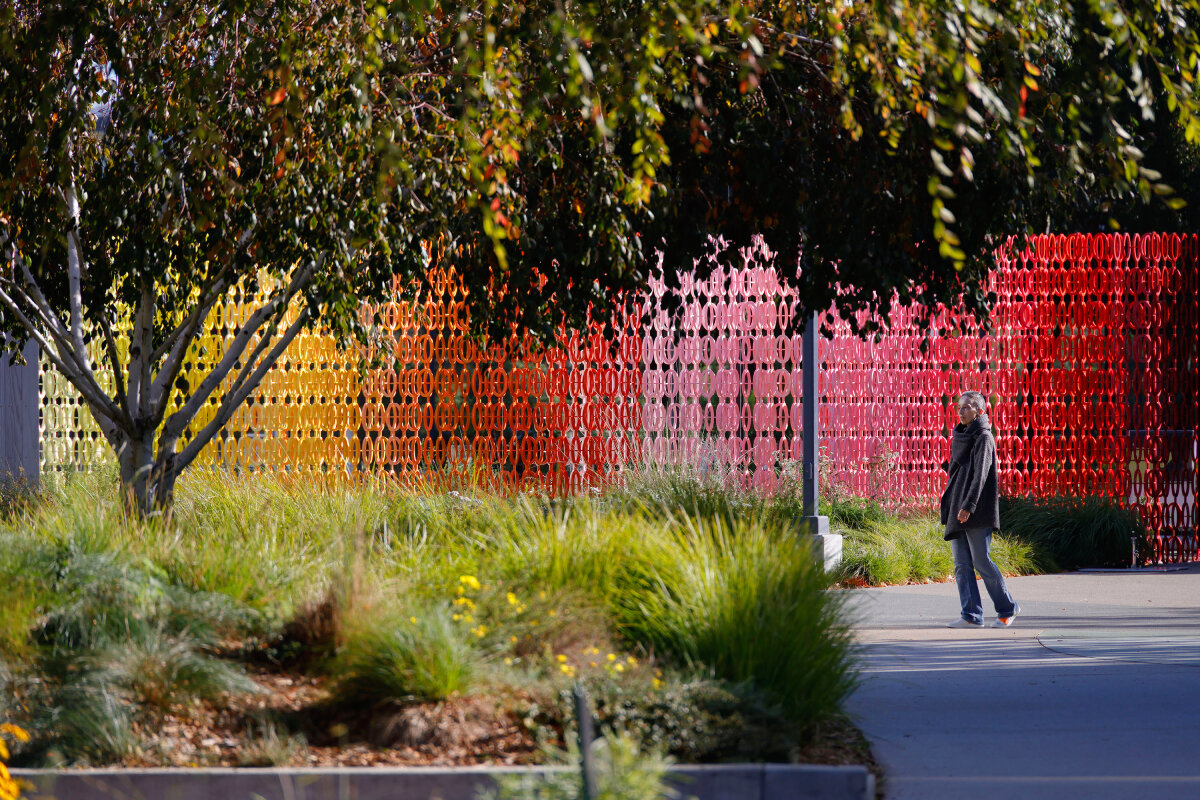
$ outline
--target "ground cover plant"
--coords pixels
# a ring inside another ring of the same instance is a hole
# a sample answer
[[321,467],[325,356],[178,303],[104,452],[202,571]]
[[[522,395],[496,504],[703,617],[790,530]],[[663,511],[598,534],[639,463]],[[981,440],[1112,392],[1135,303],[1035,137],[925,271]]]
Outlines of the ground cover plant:
[[[32,733],[12,754],[17,764],[226,764],[525,763],[543,760],[570,741],[570,688],[580,680],[592,693],[601,729],[639,751],[693,761],[813,758],[855,760],[868,752],[840,714],[841,702],[854,685],[853,655],[840,599],[794,532],[787,498],[733,514],[677,498],[639,503],[634,487],[559,501],[532,494],[503,498],[467,487],[436,491],[195,473],[183,480],[172,516],[128,517],[114,471],[54,483],[0,524],[0,673],[7,683],[0,715]],[[723,508],[748,503],[745,492],[728,491]]]

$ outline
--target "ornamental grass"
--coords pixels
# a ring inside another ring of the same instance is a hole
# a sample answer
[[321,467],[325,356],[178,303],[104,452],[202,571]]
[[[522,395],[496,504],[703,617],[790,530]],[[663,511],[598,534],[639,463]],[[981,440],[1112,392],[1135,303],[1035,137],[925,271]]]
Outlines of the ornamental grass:
[[[172,514],[130,520],[118,500],[116,474],[104,471],[48,484],[37,500],[0,523],[0,587],[23,586],[19,598],[4,597],[0,651],[32,739],[13,755],[22,765],[150,763],[158,756],[139,737],[168,717],[185,717],[259,690],[252,678],[264,670],[289,670],[320,687],[322,720],[360,709],[343,738],[376,710],[484,697],[527,717],[537,737],[561,738],[571,712],[562,694],[580,680],[599,695],[627,698],[601,714],[601,726],[632,719],[648,747],[662,730],[685,730],[689,719],[658,719],[686,712],[689,687],[707,686],[725,713],[761,719],[762,757],[775,757],[837,715],[856,675],[842,604],[794,533],[793,512],[782,505],[742,508],[743,494],[683,508],[684,496],[644,503],[618,491],[558,500],[530,493],[505,498],[467,487],[452,491],[413,490],[382,483],[353,487],[260,476],[240,477],[196,470],[181,480]],[[306,737],[323,735],[301,719],[247,720],[240,735],[258,763],[292,757]],[[729,736],[669,736],[689,759],[718,758]]]

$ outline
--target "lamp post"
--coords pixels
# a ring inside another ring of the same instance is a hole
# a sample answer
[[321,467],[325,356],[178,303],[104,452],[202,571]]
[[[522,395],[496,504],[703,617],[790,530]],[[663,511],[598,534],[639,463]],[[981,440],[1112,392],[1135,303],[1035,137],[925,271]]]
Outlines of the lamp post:
[[812,536],[814,550],[827,572],[840,564],[842,556],[842,536],[830,532],[829,519],[819,514],[819,408],[820,404],[819,385],[820,364],[819,355],[819,316],[814,312],[809,315],[802,337],[803,441],[802,485],[803,503],[803,516],[800,527],[802,533]]

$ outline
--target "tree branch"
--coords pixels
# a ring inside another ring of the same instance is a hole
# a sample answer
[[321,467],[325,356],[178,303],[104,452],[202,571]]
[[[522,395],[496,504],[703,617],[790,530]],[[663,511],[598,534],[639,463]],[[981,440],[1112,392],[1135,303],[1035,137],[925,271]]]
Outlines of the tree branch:
[[228,351],[183,406],[168,418],[163,429],[162,437],[179,436],[187,425],[240,359],[249,343],[250,338],[274,313],[284,314],[291,300],[310,280],[319,262],[297,269],[286,289],[280,292],[256,311],[238,331]]
[[[113,374],[116,391],[116,401],[118,409],[125,411],[128,402],[125,385],[125,380],[119,359],[114,334],[105,314],[98,314],[101,329],[104,336],[105,345]],[[132,429],[132,422],[126,413],[129,428]]]
[[[224,292],[228,285],[227,278],[232,264],[238,253],[249,241],[255,227],[254,224],[243,232],[235,246],[230,259],[221,267],[216,276],[207,296],[202,295],[197,311],[206,304],[210,307],[212,303]],[[155,351],[152,358],[152,363],[158,363],[169,350],[173,348],[180,333],[180,328],[176,328]],[[206,310],[200,317],[201,322],[207,314]]]
[[[98,415],[108,418],[127,430],[121,411],[99,385],[87,361],[79,363],[78,355],[72,346],[66,330],[57,316],[52,313],[24,258],[19,255],[15,242],[11,242],[6,232],[5,241],[10,247],[8,260],[10,267],[19,263],[25,283],[25,287],[10,279],[9,283],[19,296],[15,298],[2,290],[4,305],[8,306],[61,373],[72,383]],[[45,330],[40,330],[35,322],[20,306],[18,300],[24,300]]]
[[286,306],[282,306],[280,311],[271,320],[261,335],[260,340],[248,356],[243,361],[243,366],[238,370],[226,393],[231,394],[238,392],[255,369],[259,358],[265,349],[269,346],[281,322],[286,314]]
[[187,349],[195,335],[196,331],[206,318],[214,303],[221,298],[227,285],[223,276],[213,287],[213,291],[204,303],[198,305],[188,319],[170,335],[176,339],[166,361],[158,371],[151,386],[150,393],[153,416],[156,422],[162,420],[170,394],[170,388],[177,379],[182,367]]
[[124,430],[123,419],[115,411],[112,402],[93,381],[86,381],[62,359],[59,343],[51,344],[50,339],[27,315],[7,292],[0,288],[0,305],[7,307],[38,344],[54,366],[80,393],[100,422],[107,420],[109,424],[119,426]]
[[193,335],[196,327],[203,322],[212,306],[224,293],[228,286],[225,275],[228,271],[228,266],[223,268],[214,282],[202,296],[190,315],[182,324],[171,331],[153,353],[151,361],[156,364],[175,349],[180,339],[187,340]]
[[17,253],[16,244],[12,242],[11,247],[10,264],[20,264],[21,272],[25,282],[25,287],[18,287],[31,307],[36,310],[38,316],[46,327],[46,333],[59,342],[60,349],[70,356],[78,371],[95,381],[94,375],[86,358],[81,361],[71,341],[70,333],[53,311],[52,307],[43,294],[34,277],[26,259]]
[[[130,345],[129,349],[127,407],[126,411],[131,419],[139,421],[140,396],[143,390],[141,362],[147,355],[143,351],[140,333],[145,327],[144,315],[145,311],[145,302],[139,301],[129,336]],[[143,288],[143,300],[146,292]]]
[[78,234],[80,223],[80,208],[74,184],[72,182],[64,192],[63,197],[72,226],[67,232],[66,238],[70,311],[70,320],[71,340],[80,361],[85,363],[89,361],[83,336],[82,293],[82,275],[84,268],[82,249]]
[[254,390],[308,321],[309,317],[309,309],[305,307],[249,378],[245,379],[238,390],[227,394],[213,419],[199,432],[192,439],[182,452],[176,457],[174,466],[177,471],[182,471],[195,459],[211,439],[231,418],[234,412],[244,403],[250,392]]
[[138,346],[141,352],[139,383],[140,391],[138,397],[138,419],[146,420],[150,413],[150,400],[152,381],[151,377],[152,365],[153,329],[156,301],[153,285],[148,283],[142,286],[142,296],[139,306],[139,315],[142,320],[142,326],[138,332],[140,337]]

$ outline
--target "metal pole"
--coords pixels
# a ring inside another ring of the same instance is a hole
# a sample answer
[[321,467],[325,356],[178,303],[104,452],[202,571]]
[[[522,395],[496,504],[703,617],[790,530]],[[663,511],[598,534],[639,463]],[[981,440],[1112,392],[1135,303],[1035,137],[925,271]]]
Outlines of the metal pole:
[[812,313],[805,326],[802,339],[803,439],[803,468],[802,481],[804,517],[801,530],[810,534],[829,534],[828,518],[819,515],[819,376],[820,372],[819,349],[819,322],[817,313]]
[[595,736],[594,723],[586,691],[581,684],[576,683],[573,689],[574,702],[578,725],[584,800],[594,800],[597,795],[592,749]]

